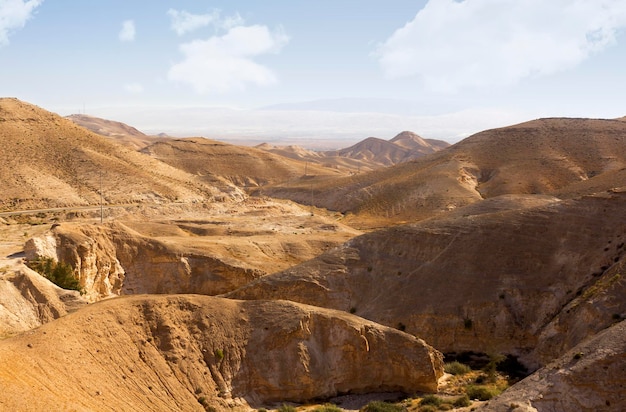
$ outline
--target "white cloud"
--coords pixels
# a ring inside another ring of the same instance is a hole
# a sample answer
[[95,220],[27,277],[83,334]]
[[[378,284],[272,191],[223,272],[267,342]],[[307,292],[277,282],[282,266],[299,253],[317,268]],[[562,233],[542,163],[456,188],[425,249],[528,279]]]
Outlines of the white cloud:
[[209,25],[219,18],[219,12],[216,10],[208,14],[197,15],[189,13],[185,10],[181,11],[170,9],[167,13],[171,18],[171,27],[179,36],[202,27],[205,27]]
[[43,0],[31,0],[27,1],[21,0],[0,0],[0,46],[10,43],[8,39],[11,32],[24,27],[26,23],[32,16],[35,9],[43,3]]
[[193,14],[184,10],[180,11],[171,8],[167,13],[171,18],[171,28],[180,36],[184,34],[206,26],[213,25],[218,29],[228,30],[234,27],[245,24],[242,18],[237,12],[235,15],[222,19],[220,10],[215,9],[209,13],[203,14]]
[[144,90],[143,85],[135,82],[136,83],[129,83],[125,85],[124,84],[124,89],[128,92],[132,94],[139,94],[143,92]]
[[414,19],[398,30],[378,48],[374,54],[379,60],[382,69],[387,77],[393,78],[417,75],[422,77],[426,87],[434,91],[453,92],[461,88],[510,85],[528,77],[548,75],[573,68],[594,53],[602,50],[616,42],[616,32],[626,26],[626,0],[430,0]]
[[281,28],[272,32],[266,26],[254,25],[252,26],[238,26],[230,28],[224,36],[213,36],[206,40],[196,40],[181,45],[180,49],[184,56],[182,61],[172,66],[168,74],[168,79],[177,82],[190,84],[198,93],[219,92],[226,92],[232,90],[242,90],[249,84],[263,86],[272,84],[276,82],[276,78],[270,69],[253,61],[254,57],[270,53],[278,53],[290,40]]
[[135,40],[136,31],[134,21],[132,20],[127,20],[122,23],[122,28],[120,31],[118,36],[120,41],[125,42],[131,42]]

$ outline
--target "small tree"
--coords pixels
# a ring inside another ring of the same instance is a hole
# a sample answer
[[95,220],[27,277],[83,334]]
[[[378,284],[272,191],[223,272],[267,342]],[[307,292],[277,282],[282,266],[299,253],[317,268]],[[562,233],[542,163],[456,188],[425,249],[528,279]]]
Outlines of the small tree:
[[40,257],[35,260],[28,262],[28,266],[58,286],[64,289],[76,290],[83,293],[79,280],[74,274],[74,268],[69,264],[55,261],[55,260],[49,257]]

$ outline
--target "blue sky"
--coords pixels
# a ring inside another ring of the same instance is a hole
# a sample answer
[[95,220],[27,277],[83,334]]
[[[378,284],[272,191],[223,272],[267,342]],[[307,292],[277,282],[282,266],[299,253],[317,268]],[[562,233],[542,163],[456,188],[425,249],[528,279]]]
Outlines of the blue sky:
[[364,138],[372,135],[388,139],[406,128],[423,136],[454,141],[485,128],[501,126],[538,117],[569,116],[610,118],[626,115],[626,0],[396,0],[236,1],[0,0],[0,95],[19,98],[64,115],[80,112],[126,122],[150,133],[165,132],[176,135],[203,135],[216,138],[309,141]]

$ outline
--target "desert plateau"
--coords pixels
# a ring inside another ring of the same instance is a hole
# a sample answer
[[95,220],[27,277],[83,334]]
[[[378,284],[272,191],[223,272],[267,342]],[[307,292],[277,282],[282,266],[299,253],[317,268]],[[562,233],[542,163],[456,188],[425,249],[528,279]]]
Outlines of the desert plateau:
[[200,137],[149,136],[124,123],[81,115],[63,117],[16,98],[0,98],[0,144],[2,148],[0,211],[0,409],[10,411],[250,411],[254,410],[305,411],[435,411],[626,411],[626,122],[622,119],[546,118],[480,132],[452,145],[405,131],[390,140],[370,137],[344,150],[322,151],[266,144],[251,148]]

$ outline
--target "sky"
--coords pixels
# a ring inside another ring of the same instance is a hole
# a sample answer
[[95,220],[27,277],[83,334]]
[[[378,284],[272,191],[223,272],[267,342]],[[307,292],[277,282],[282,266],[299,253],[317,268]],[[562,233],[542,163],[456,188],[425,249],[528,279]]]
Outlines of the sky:
[[62,115],[83,113],[127,123],[147,133],[166,133],[176,136],[205,136],[224,140],[258,143],[265,141],[286,142],[310,147],[374,136],[387,139],[404,130],[453,143],[479,131],[543,117],[583,117],[612,118],[626,116],[626,0],[268,0],[173,0],[0,0],[0,96],[15,97]]

